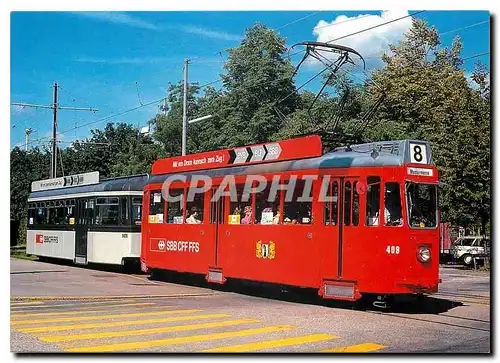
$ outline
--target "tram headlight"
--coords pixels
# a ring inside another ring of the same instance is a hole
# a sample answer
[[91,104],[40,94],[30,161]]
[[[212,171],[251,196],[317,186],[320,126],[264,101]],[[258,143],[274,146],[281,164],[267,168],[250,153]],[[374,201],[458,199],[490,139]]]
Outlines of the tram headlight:
[[431,257],[431,253],[428,247],[420,247],[417,254],[417,258],[420,262],[425,263],[429,261]]

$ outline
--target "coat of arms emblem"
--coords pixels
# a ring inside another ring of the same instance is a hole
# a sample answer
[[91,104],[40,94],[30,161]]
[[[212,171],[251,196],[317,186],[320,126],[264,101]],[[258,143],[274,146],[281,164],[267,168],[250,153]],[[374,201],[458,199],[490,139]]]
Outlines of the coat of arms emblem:
[[258,241],[256,245],[256,256],[257,258],[270,259],[274,259],[275,257],[275,242],[271,241],[267,243],[262,243],[262,241]]

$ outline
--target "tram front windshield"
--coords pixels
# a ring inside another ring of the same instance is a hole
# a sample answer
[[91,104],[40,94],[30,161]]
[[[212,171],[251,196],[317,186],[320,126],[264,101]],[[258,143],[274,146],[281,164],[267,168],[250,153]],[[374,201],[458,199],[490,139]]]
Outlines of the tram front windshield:
[[437,187],[436,185],[407,182],[406,185],[406,190],[409,224],[411,228],[435,228],[437,225]]

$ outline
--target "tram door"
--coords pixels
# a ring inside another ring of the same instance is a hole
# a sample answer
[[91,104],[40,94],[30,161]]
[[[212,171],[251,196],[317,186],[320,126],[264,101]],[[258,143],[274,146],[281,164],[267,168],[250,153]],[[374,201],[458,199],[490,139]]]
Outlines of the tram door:
[[349,266],[349,256],[353,256],[353,253],[358,253],[356,244],[362,242],[359,240],[360,224],[360,193],[364,193],[363,187],[360,183],[358,178],[353,177],[347,178],[340,178],[339,202],[338,257],[337,276],[340,278],[345,278],[349,279],[347,272],[352,270],[352,266]]
[[[220,247],[221,233],[223,233],[223,229],[222,226],[224,223],[226,197],[221,197],[216,201],[210,203],[210,223],[214,226],[213,230],[214,235],[213,236],[215,243],[215,253],[213,262],[214,266],[218,266],[218,252]],[[217,189],[213,188],[210,194],[211,201]]]
[[77,222],[75,226],[75,263],[80,264],[87,264],[87,235],[89,224],[92,223],[94,208],[94,199],[79,199],[77,202],[77,208],[78,218]]

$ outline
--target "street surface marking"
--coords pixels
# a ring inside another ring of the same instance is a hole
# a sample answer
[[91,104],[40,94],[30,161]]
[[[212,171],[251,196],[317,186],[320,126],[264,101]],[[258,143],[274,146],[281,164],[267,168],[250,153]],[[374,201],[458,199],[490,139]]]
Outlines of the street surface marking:
[[28,305],[42,305],[45,303],[43,302],[11,302],[11,307],[14,307]]
[[[112,306],[114,305],[109,303],[113,303],[117,302],[116,300],[114,301],[105,301],[93,302],[95,301],[89,302],[74,303],[58,304],[46,304],[42,302],[41,304],[45,304],[46,305],[37,306],[33,306],[29,308],[39,308],[43,309],[55,307],[75,307],[79,305],[90,306],[88,305],[101,304],[110,304],[104,306]],[[136,300],[121,300],[120,303],[131,303],[136,302]],[[10,308],[15,311],[16,307],[20,309],[26,309],[26,307],[24,306],[15,306]]]
[[[11,318],[15,317],[17,318],[21,317],[40,316],[50,316],[69,315],[73,315],[85,313],[100,313],[104,312],[115,311],[114,309],[100,310],[93,310],[91,309],[80,309],[77,311],[68,311],[50,312],[36,313],[18,314],[20,313],[15,314],[11,314]],[[137,303],[133,304],[127,304],[115,305],[115,307],[124,306],[147,306],[154,305],[154,303]]]
[[230,320],[218,322],[214,322],[186,325],[181,325],[158,328],[136,330],[122,331],[115,331],[107,332],[76,335],[56,336],[44,336],[39,339],[45,342],[55,342],[70,341],[90,339],[97,339],[104,338],[152,334],[168,332],[173,332],[195,330],[200,329],[220,327],[244,324],[260,322],[259,320],[253,319],[238,319],[236,320]]
[[146,316],[153,316],[171,314],[198,312],[203,311],[199,309],[185,309],[183,310],[169,310],[153,312],[132,313],[122,314],[106,315],[92,316],[70,317],[42,319],[26,320],[17,320],[11,321],[11,325],[22,325],[33,324],[48,323],[69,322],[78,321],[99,320],[121,318],[128,318]]
[[255,351],[265,349],[289,346],[294,345],[321,341],[340,338],[338,336],[327,334],[315,334],[311,335],[272,340],[254,343],[249,343],[243,344],[209,349],[201,351],[203,352],[244,352]]
[[335,348],[331,349],[321,350],[321,352],[327,352],[354,353],[358,353],[374,351],[386,348],[386,346],[381,345],[373,343],[362,343],[364,344],[353,345],[351,346]]
[[158,340],[132,342],[95,346],[72,348],[65,350],[68,352],[107,352],[139,349],[163,346],[167,345],[189,343],[236,337],[242,337],[251,335],[275,332],[295,329],[295,326],[283,325],[275,326],[260,328],[210,334],[189,336],[170,338]]
[[163,318],[136,320],[132,320],[113,322],[83,324],[65,325],[58,325],[30,328],[15,328],[19,331],[25,333],[34,333],[73,330],[114,327],[134,325],[140,325],[170,322],[193,320],[199,319],[222,318],[231,317],[227,314],[206,314],[204,315],[199,315],[183,316]]

